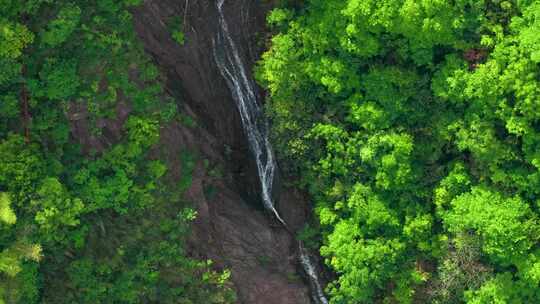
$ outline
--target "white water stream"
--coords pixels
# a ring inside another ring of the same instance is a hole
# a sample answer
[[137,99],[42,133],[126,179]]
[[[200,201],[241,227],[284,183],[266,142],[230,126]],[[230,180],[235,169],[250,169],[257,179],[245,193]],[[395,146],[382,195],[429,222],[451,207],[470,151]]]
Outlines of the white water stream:
[[[258,101],[253,80],[249,78],[236,46],[230,34],[223,10],[224,0],[217,0],[217,7],[219,15],[219,23],[220,27],[217,37],[214,41],[214,55],[216,63],[232,94],[240,114],[243,127],[246,133],[251,151],[254,155],[261,186],[263,204],[283,225],[288,231],[287,225],[281,217],[275,207],[271,195],[276,167],[276,163],[268,135],[268,125]],[[326,299],[313,261],[301,242],[299,242],[300,261],[309,279],[313,300],[318,304],[329,304]]]
[[252,80],[248,77],[237,48],[230,34],[222,9],[224,0],[218,0],[217,4],[219,15],[220,31],[214,44],[214,54],[217,65],[228,86],[232,93],[241,117],[242,123],[248,139],[251,151],[254,155],[257,167],[258,174],[261,184],[263,202],[266,208],[271,211],[280,222],[286,226],[284,221],[276,210],[272,201],[272,189],[276,167],[276,164],[271,146],[268,137],[268,124],[264,118],[260,105],[258,104],[257,97]]
[[313,263],[308,252],[304,247],[301,241],[299,241],[300,261],[306,273],[309,277],[313,300],[318,304],[329,304],[324,294],[324,292],[319,280],[319,278]]

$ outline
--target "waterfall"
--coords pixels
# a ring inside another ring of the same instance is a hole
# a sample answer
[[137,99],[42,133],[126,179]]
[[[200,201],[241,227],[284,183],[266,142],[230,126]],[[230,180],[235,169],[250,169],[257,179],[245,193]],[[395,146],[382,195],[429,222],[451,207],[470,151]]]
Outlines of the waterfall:
[[272,212],[281,223],[286,226],[284,221],[276,210],[271,197],[276,164],[268,136],[268,122],[264,119],[261,107],[258,103],[254,85],[248,76],[236,46],[230,35],[229,31],[222,8],[224,0],[218,0],[217,4],[219,15],[219,21],[220,29],[214,47],[214,52],[215,60],[220,71],[233,95],[235,101],[241,116],[242,124],[247,136],[250,148],[255,158],[257,170],[261,185],[262,193],[262,198],[265,208]]
[[[230,34],[223,10],[224,0],[217,0],[217,7],[219,15],[219,28],[217,37],[214,41],[214,55],[216,63],[232,94],[240,114],[243,127],[248,139],[250,149],[254,156],[262,191],[262,198],[265,208],[274,214],[274,215],[288,231],[287,225],[276,209],[271,195],[276,167],[276,162],[268,135],[269,127],[258,101],[254,82],[248,76],[237,48]],[[313,301],[318,304],[329,304],[323,292],[314,264],[303,244],[299,241],[300,262],[310,281]]]
[[307,275],[309,276],[312,293],[312,296],[315,302],[319,304],[329,304],[324,294],[323,289],[321,285],[313,262],[308,252],[304,247],[302,242],[300,240],[299,243],[300,261]]

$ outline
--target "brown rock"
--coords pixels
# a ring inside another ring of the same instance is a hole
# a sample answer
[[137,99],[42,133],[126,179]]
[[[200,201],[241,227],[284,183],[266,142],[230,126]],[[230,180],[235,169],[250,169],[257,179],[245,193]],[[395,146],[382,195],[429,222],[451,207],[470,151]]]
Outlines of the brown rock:
[[[309,303],[309,291],[306,284],[297,278],[297,243],[291,235],[264,213],[258,192],[258,182],[237,111],[230,92],[215,65],[212,53],[212,41],[217,30],[217,14],[214,2],[207,0],[176,1],[172,0],[148,0],[133,12],[136,30],[147,52],[151,55],[167,77],[167,91],[182,99],[183,112],[192,114],[201,126],[194,129],[175,123],[162,130],[161,140],[166,148],[173,174],[180,175],[182,168],[178,156],[183,148],[200,153],[190,189],[185,194],[185,198],[194,203],[198,211],[198,217],[194,224],[190,245],[193,255],[200,258],[210,258],[216,262],[216,266],[230,269],[240,303],[255,304],[300,304]],[[243,0],[226,0],[226,9],[230,29],[241,50],[245,62],[254,63],[261,50],[254,49],[256,33],[264,31],[264,18],[268,8],[259,1]],[[298,192],[281,190],[279,208],[285,219],[296,229],[304,223],[306,212],[306,202]],[[173,40],[166,24],[174,16],[186,17],[184,22],[185,44],[181,46]],[[204,167],[202,159],[224,168],[223,177],[209,176]],[[214,191],[212,196],[205,192],[210,186]]]

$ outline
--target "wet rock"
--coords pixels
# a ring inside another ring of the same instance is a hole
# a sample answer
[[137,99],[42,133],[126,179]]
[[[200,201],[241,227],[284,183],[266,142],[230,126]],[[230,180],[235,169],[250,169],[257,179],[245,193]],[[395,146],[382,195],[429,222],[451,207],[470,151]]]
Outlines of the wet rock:
[[[308,286],[297,276],[297,243],[291,235],[263,212],[259,193],[257,175],[242,128],[240,118],[230,92],[215,65],[212,50],[212,42],[217,30],[217,14],[214,2],[207,0],[147,0],[134,11],[134,21],[137,32],[147,52],[152,56],[167,78],[166,89],[181,101],[180,108],[186,113],[190,113],[200,125],[194,128],[175,123],[162,130],[161,139],[171,166],[172,178],[180,178],[182,166],[179,156],[182,150],[198,151],[199,155],[191,186],[184,195],[186,200],[194,203],[198,212],[190,242],[191,254],[196,257],[213,259],[218,268],[230,268],[240,303],[259,304],[301,304],[310,302]],[[244,62],[252,66],[260,52],[255,46],[257,33],[263,32],[265,14],[269,7],[260,1],[244,0],[226,0],[226,12],[232,34],[239,45]],[[282,188],[278,207],[283,217],[296,229],[304,224],[306,213],[306,202],[300,193]],[[168,21],[179,15],[184,21],[185,44],[181,45],[173,40],[168,28]],[[224,168],[222,176],[210,176],[203,160],[210,164]]]

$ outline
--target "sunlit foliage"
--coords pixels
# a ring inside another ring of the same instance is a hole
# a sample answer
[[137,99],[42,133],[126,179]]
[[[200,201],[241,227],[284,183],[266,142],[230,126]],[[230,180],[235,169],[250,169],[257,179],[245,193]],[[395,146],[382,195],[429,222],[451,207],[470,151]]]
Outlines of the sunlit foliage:
[[273,121],[274,138],[285,170],[300,177],[301,183],[313,196],[322,238],[321,253],[338,278],[327,287],[332,303],[413,303],[533,303],[540,302],[539,250],[540,164],[540,46],[540,1],[494,1],[324,0],[311,0],[301,7],[275,9],[267,19],[275,30],[270,47],[257,68],[258,79],[268,90],[267,111]]
[[[146,303],[158,301],[162,303],[231,303],[235,298],[228,285],[228,271],[216,272],[207,261],[200,261],[189,258],[185,250],[186,236],[195,213],[190,211],[188,202],[173,201],[165,202],[161,195],[172,190],[166,188],[165,174],[168,169],[166,162],[149,158],[149,151],[157,145],[162,126],[173,119],[178,109],[170,97],[166,96],[158,78],[160,73],[145,54],[133,30],[131,9],[142,2],[138,0],[53,1],[49,0],[0,0],[0,303]],[[94,237],[100,233],[107,246],[107,251]],[[171,278],[169,271],[177,271],[178,277]],[[126,232],[129,236],[117,236],[118,231]],[[76,133],[81,126],[86,132]],[[115,123],[111,132],[111,120]]]

